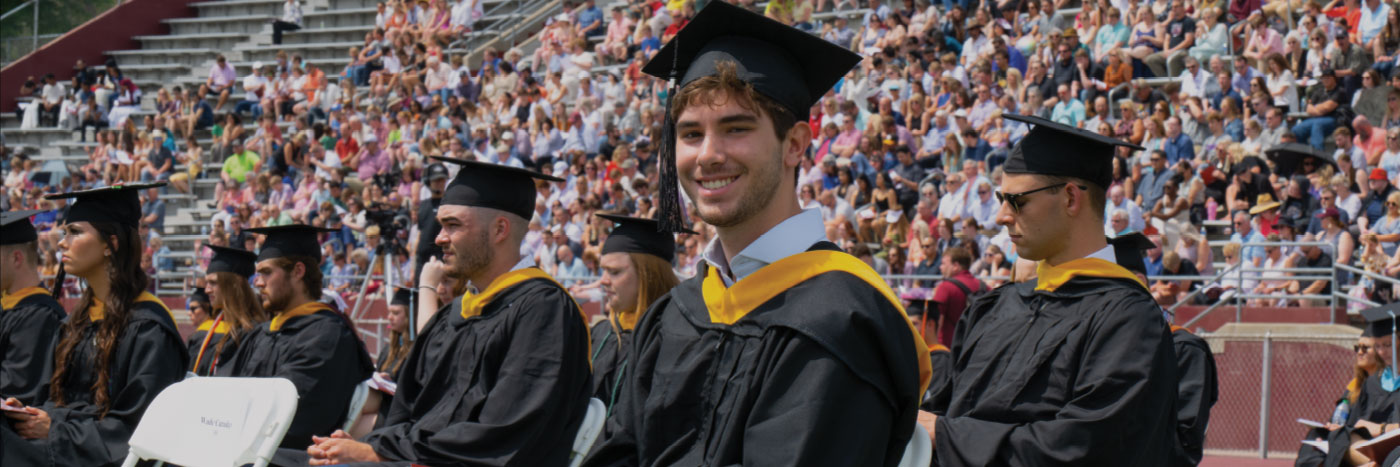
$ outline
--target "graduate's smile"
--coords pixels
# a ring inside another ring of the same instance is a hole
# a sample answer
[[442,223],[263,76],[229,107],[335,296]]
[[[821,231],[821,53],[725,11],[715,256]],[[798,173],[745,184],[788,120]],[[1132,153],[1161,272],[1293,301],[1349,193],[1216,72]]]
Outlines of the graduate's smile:
[[717,197],[722,195],[740,179],[741,175],[730,175],[726,176],[697,177],[696,182],[699,188],[698,192],[701,197]]

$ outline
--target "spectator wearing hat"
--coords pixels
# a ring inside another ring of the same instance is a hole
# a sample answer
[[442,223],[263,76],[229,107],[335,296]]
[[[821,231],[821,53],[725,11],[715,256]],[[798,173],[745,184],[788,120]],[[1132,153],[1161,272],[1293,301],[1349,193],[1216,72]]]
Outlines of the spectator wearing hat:
[[1250,208],[1249,214],[1255,217],[1256,226],[1260,233],[1266,236],[1274,234],[1279,215],[1278,211],[1282,204],[1275,200],[1272,195],[1266,193],[1258,196],[1257,201],[1254,206]]
[[1339,31],[1334,35],[1335,41],[1335,47],[1328,56],[1329,61],[1343,89],[1348,97],[1361,87],[1361,74],[1371,66],[1371,59],[1366,50],[1353,44],[1349,35],[1344,31]]
[[1314,87],[1308,98],[1305,110],[1308,116],[1293,127],[1292,132],[1298,141],[1305,141],[1316,149],[1322,150],[1327,138],[1337,126],[1337,119],[1347,114],[1349,100],[1345,92],[1338,84],[1337,70],[1329,67],[1323,69],[1320,80],[1321,86]]
[[1398,192],[1390,180],[1387,173],[1383,168],[1372,168],[1366,182],[1368,190],[1362,190],[1368,194],[1362,200],[1362,206],[1356,222],[1361,232],[1365,232],[1387,213],[1385,203],[1391,193]]

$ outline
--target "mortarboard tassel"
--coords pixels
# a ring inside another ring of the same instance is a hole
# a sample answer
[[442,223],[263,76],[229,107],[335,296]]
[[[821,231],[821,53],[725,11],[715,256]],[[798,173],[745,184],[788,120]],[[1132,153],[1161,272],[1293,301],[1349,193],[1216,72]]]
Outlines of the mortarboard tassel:
[[[676,155],[675,121],[672,115],[673,103],[678,90],[676,82],[678,52],[672,56],[673,62],[668,83],[667,94],[659,151],[659,184],[657,195],[658,219],[658,232],[680,233],[686,229],[682,213]],[[673,45],[679,50],[679,42],[673,39]]]

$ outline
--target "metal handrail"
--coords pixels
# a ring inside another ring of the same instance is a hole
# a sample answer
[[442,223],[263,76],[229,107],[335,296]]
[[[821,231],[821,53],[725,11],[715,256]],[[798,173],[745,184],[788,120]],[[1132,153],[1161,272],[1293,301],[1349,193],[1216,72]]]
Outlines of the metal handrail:
[[[1200,287],[1193,291],[1184,298],[1171,306],[1167,311],[1174,316],[1177,308],[1188,302],[1207,288],[1205,287]],[[1243,261],[1224,269],[1208,280],[1214,282],[1218,282],[1226,275],[1241,267]],[[1212,310],[1220,303],[1226,301],[1222,299],[1208,308],[1199,315],[1188,322],[1186,327],[1193,323]]]
[[37,4],[37,1],[38,0],[28,0],[13,8],[9,11],[3,14],[0,14],[0,21],[26,8],[31,4]]

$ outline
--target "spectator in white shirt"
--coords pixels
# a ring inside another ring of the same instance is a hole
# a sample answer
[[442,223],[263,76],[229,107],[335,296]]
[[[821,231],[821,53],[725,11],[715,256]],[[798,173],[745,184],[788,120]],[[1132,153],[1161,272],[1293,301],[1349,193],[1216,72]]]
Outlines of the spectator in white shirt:
[[1191,96],[1201,98],[1205,98],[1207,89],[1214,81],[1214,77],[1202,67],[1196,58],[1188,55],[1184,58],[1185,68],[1178,77],[1182,81],[1181,93],[1186,96]]
[[273,45],[281,45],[283,31],[293,31],[301,29],[302,25],[303,14],[298,0],[286,0],[283,6],[283,13],[280,19],[273,21]]
[[973,219],[977,224],[979,230],[987,230],[996,228],[996,216],[1001,204],[995,200],[991,183],[985,179],[978,179],[974,182],[975,196],[967,200],[964,219]]
[[[1145,221],[1143,216],[1141,207],[1133,200],[1125,196],[1124,188],[1121,185],[1112,187],[1109,191],[1109,197],[1106,212],[1113,212],[1117,209],[1123,210],[1128,217],[1128,230],[1141,232],[1145,227]],[[1106,227],[1113,228],[1113,220],[1111,216],[1106,222]],[[1113,232],[1118,233],[1123,230],[1114,228]]]
[[955,173],[950,175],[946,183],[946,192],[940,199],[938,211],[938,218],[943,219],[956,220],[961,218],[965,210],[965,200],[963,187],[965,180],[965,176],[961,173]]
[[242,80],[242,85],[246,94],[244,100],[235,104],[234,112],[241,114],[246,111],[249,112],[254,120],[259,119],[262,113],[262,109],[260,104],[268,85],[267,80],[262,77],[262,62],[255,62],[252,69],[251,73]]
[[42,90],[40,106],[41,111],[40,116],[40,121],[49,121],[54,122],[53,125],[57,125],[58,115],[62,105],[65,95],[62,84],[58,83],[54,74],[49,73],[44,76],[45,85]]

